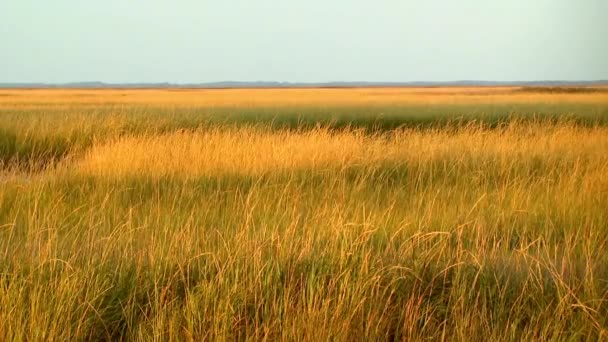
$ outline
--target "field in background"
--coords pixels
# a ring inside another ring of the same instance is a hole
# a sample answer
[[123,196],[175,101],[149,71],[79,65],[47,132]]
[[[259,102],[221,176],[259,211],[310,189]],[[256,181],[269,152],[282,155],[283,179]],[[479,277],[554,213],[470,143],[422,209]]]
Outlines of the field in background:
[[608,176],[608,88],[379,88],[367,89],[146,90],[0,90],[0,340],[149,339],[219,339],[354,340],[470,339],[474,335],[481,340],[608,339]]

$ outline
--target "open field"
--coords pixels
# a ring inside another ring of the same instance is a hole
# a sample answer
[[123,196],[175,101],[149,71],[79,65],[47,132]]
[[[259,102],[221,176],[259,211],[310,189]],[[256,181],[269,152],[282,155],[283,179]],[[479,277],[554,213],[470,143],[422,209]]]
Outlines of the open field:
[[608,340],[608,88],[581,90],[498,88],[379,88],[373,89],[144,90],[0,90],[0,340],[235,340],[429,340]]

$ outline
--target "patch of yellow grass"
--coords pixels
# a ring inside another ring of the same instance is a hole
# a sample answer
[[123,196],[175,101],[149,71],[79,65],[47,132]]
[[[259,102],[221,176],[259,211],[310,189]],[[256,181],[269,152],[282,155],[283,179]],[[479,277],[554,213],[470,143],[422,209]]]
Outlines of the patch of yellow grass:
[[251,128],[242,128],[230,130],[221,129],[193,132],[182,132],[140,137],[124,137],[105,144],[93,146],[78,164],[78,168],[84,172],[97,175],[147,175],[152,176],[175,175],[194,176],[228,174],[241,174],[252,175],[278,171],[302,169],[308,168],[323,169],[329,167],[343,167],[366,163],[388,158],[384,151],[391,154],[393,145],[377,137],[367,137],[358,132],[349,132],[333,134],[326,130],[318,130],[300,133],[280,132],[264,132]]
[[383,135],[369,135],[354,130],[334,132],[324,129],[301,132],[263,130],[251,127],[237,128],[220,128],[158,135],[122,137],[109,142],[93,145],[76,164],[76,169],[85,174],[115,177],[138,175],[157,177],[170,175],[186,177],[215,176],[228,174],[241,175],[258,175],[281,171],[344,169],[349,167],[370,166],[385,163],[416,165],[421,166],[437,160],[448,160],[456,167],[459,163],[474,159],[481,167],[485,167],[484,161],[490,161],[507,172],[511,165],[536,158],[550,161],[567,158],[574,159],[593,154],[598,162],[606,162],[606,158],[601,157],[608,149],[608,128],[589,129],[566,125],[556,126],[544,126],[532,124],[513,124],[500,130],[488,130],[478,127],[469,127],[453,132],[446,130],[425,131],[410,129]]

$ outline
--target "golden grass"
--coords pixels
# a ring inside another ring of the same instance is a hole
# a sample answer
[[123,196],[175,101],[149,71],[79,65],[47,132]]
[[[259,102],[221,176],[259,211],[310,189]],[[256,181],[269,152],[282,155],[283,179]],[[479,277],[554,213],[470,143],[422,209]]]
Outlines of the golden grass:
[[[0,96],[3,119],[0,123],[0,152],[46,166],[42,169],[22,167],[18,159],[6,158],[0,169],[0,340],[397,340],[451,339],[516,340],[606,339],[608,335],[608,211],[608,127],[599,121],[515,119],[506,115],[497,125],[482,121],[368,130],[344,126],[271,127],[267,122],[205,125],[200,113],[189,111],[190,106],[232,106],[237,114],[250,115],[246,106],[275,106],[270,114],[286,114],[279,106],[297,104],[294,108],[317,119],[320,113],[306,107],[338,105],[344,113],[374,103],[448,104],[461,101],[474,111],[479,103],[503,104],[533,101],[532,111],[548,103],[597,103],[601,106],[581,107],[582,116],[594,111],[601,115],[606,102],[603,94],[519,94],[507,89],[457,89],[257,90],[99,90],[14,91],[15,96]],[[149,106],[165,106],[176,111],[152,111]],[[71,109],[65,112],[52,111],[59,105]],[[37,109],[13,111],[11,106]]]
[[554,159],[575,158],[586,155],[604,163],[603,153],[608,150],[608,128],[602,127],[587,129],[565,124],[556,127],[519,123],[512,123],[499,130],[487,130],[481,125],[472,125],[468,128],[451,132],[445,129],[427,130],[404,129],[385,134],[370,135],[351,130],[334,132],[321,128],[305,132],[271,131],[253,127],[235,128],[223,128],[156,135],[122,137],[92,146],[74,166],[78,171],[88,175],[107,177],[138,176],[156,177],[167,176],[193,177],[230,175],[253,176],[274,173],[308,170],[341,170],[354,167],[378,166],[383,164],[424,165],[435,161],[448,159],[456,163],[464,159],[477,158],[481,160],[492,159],[498,168],[508,170],[510,165],[525,159],[544,158]]
[[92,89],[42,89],[20,90],[0,90],[0,107],[25,109],[46,106],[69,108],[76,106],[84,108],[93,108],[97,106],[119,105],[135,105],[185,107],[272,107],[297,106],[339,106],[386,105],[412,105],[500,103],[608,103],[608,92],[560,94],[516,92],[517,87],[489,87],[471,88],[463,87],[445,88],[438,88],[366,88],[344,89],[175,89]]

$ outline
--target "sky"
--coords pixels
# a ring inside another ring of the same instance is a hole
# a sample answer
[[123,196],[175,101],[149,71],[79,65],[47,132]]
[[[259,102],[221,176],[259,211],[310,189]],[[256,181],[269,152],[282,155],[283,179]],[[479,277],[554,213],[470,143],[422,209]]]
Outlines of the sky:
[[115,0],[93,1],[71,0],[0,0],[0,82],[37,82],[58,83],[88,81],[119,83],[157,82],[190,83],[225,81],[276,81],[299,82],[359,81],[385,82],[480,80],[505,81],[560,80],[589,80],[608,79],[608,0],[239,0]]

